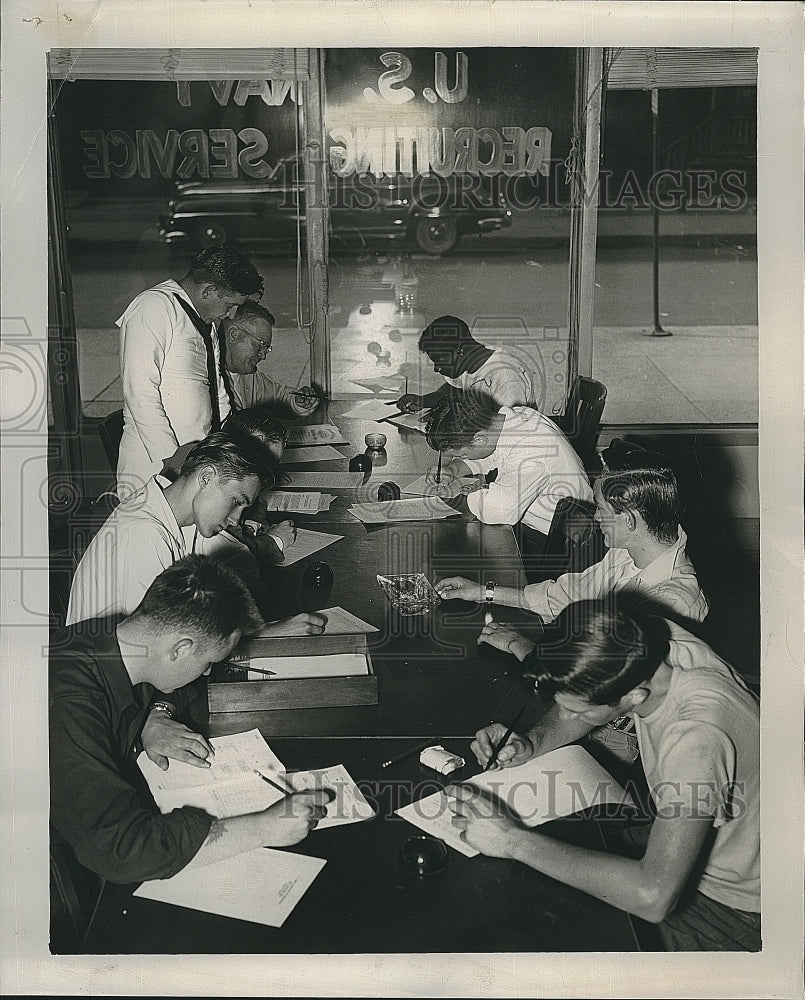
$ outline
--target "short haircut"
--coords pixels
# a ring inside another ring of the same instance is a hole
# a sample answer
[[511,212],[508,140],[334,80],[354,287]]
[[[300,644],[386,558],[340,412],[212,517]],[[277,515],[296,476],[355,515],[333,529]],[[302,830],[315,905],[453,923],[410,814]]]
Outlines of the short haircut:
[[489,429],[500,410],[500,404],[490,396],[475,389],[464,392],[460,391],[452,392],[441,399],[431,412],[426,425],[426,435],[429,446],[433,449],[439,451],[465,447],[470,443],[475,434]]
[[262,289],[263,280],[249,260],[241,251],[229,244],[217,244],[202,251],[191,261],[188,272],[188,277],[197,284],[211,283],[216,289],[244,295],[250,295]]
[[266,473],[265,457],[256,442],[232,436],[222,430],[209,435],[198,443],[188,454],[180,470],[180,477],[185,478],[191,477],[198,469],[208,465],[213,466],[222,481],[241,480],[251,476],[257,477],[265,489],[264,477]]
[[438,318],[428,325],[421,333],[418,344],[420,351],[428,352],[431,347],[439,347],[462,344],[474,339],[466,322],[455,316],[446,315]]
[[246,585],[234,571],[210,556],[189,555],[178,560],[159,574],[149,587],[131,618],[148,620],[149,627],[161,633],[172,632],[185,632],[193,636],[204,636],[216,641],[226,640],[237,630],[246,635],[253,634],[262,628],[262,618]]
[[633,509],[640,514],[651,534],[661,541],[669,544],[677,540],[681,509],[681,505],[676,476],[666,457],[657,451],[651,451],[616,438],[602,452],[603,469],[598,479],[603,497],[618,513]]
[[231,412],[224,422],[222,431],[236,441],[241,443],[244,450],[256,450],[262,470],[261,477],[264,488],[273,489],[288,477],[282,472],[275,458],[269,450],[272,445],[285,445],[288,435],[287,428],[276,416],[271,403],[262,403],[248,408]]
[[253,320],[255,319],[262,320],[267,323],[272,327],[275,325],[275,318],[269,310],[256,301],[250,299],[238,306],[235,316],[232,320],[226,316],[222,322],[225,329],[231,325],[236,325],[240,322]]
[[606,599],[574,602],[563,609],[535,649],[533,659],[536,666],[533,672],[540,695],[550,698],[559,693],[571,694],[601,705],[614,705],[630,691],[651,678],[669,651],[670,631],[664,619],[641,610],[639,601],[612,595]]

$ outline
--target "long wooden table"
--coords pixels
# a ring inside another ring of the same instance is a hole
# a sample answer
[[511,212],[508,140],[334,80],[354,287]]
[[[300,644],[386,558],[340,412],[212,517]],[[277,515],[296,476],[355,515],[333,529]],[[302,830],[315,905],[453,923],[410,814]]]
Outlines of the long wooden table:
[[[370,636],[371,655],[379,687],[378,706],[212,714],[202,726],[212,736],[258,728],[291,770],[343,763],[379,811],[376,820],[315,832],[294,850],[324,858],[328,863],[280,930],[132,897],[133,886],[107,886],[85,948],[89,952],[192,953],[304,953],[630,951],[638,947],[628,915],[517,863],[479,856],[471,860],[450,849],[447,870],[419,880],[400,871],[397,858],[403,841],[421,831],[392,814],[394,809],[426,794],[443,781],[436,772],[421,767],[417,755],[384,771],[379,764],[424,739],[440,742],[469,762],[454,778],[466,777],[478,770],[468,746],[475,731],[493,719],[509,723],[525,703],[534,718],[540,709],[512,657],[476,643],[483,624],[483,608],[462,602],[445,602],[428,615],[403,619],[389,606],[375,575],[423,571],[431,580],[456,573],[479,580],[491,577],[504,586],[522,585],[522,567],[511,527],[482,525],[464,511],[449,521],[365,526],[345,512],[356,491],[330,490],[339,494],[330,511],[309,519],[311,527],[344,535],[343,540],[292,567],[268,569],[263,576],[277,602],[277,617],[298,610],[302,573],[318,557],[333,567],[334,583],[329,605],[343,606],[380,629]],[[369,484],[423,472],[435,460],[422,435],[387,426],[386,465],[374,469]],[[572,818],[544,827],[554,835],[599,850],[604,848],[600,825],[588,819]],[[297,468],[344,471],[349,456],[362,449],[364,433],[377,428],[372,422],[339,420],[338,425],[354,445],[342,449],[344,461]],[[536,620],[512,609],[495,609],[498,620]],[[323,422],[324,414],[316,413],[310,422]]]

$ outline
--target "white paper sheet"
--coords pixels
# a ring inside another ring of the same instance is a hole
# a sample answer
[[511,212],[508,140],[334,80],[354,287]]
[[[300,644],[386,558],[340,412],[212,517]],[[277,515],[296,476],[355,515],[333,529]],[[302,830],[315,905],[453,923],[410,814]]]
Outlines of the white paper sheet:
[[[368,665],[365,655],[358,653],[344,653],[340,654],[284,656],[280,657],[253,657],[248,660],[248,666],[273,673],[277,679],[312,677],[351,676],[368,674]],[[254,670],[249,670],[248,680],[270,680],[274,679]]]
[[288,434],[286,445],[290,447],[321,445],[349,444],[338,427],[333,424],[321,424],[319,425],[301,425],[293,426],[288,429]]
[[348,512],[364,523],[381,523],[401,521],[424,521],[440,519],[456,515],[458,512],[438,497],[426,497],[370,503],[354,504],[348,508]]
[[291,471],[285,474],[290,478],[284,484],[285,488],[330,489],[335,488],[348,489],[357,487],[363,483],[364,476],[363,472],[340,472],[336,471],[328,472]]
[[395,392],[399,392],[403,389],[405,382],[404,376],[399,375],[373,377],[351,379],[353,384],[366,388],[374,392],[386,391]]
[[[397,426],[423,433],[425,433],[425,427],[430,411],[426,409],[417,413],[396,415],[388,417],[388,422]],[[392,410],[392,413],[396,412]]]
[[266,848],[244,853],[211,865],[183,870],[169,879],[144,882],[135,892],[136,896],[233,918],[278,927],[282,925],[327,862],[322,859]]
[[[527,827],[533,827],[605,803],[634,805],[632,798],[583,747],[570,746],[555,750],[513,768],[504,768],[480,774],[466,782],[486,789],[505,802]],[[440,791],[396,811],[400,816],[468,856],[478,853],[461,841],[451,823],[452,814],[447,807],[446,796]]]
[[340,459],[345,459],[345,456],[330,445],[321,445],[319,446],[314,446],[295,448],[288,448],[283,452],[282,464],[307,463]]
[[377,421],[387,418],[392,414],[398,412],[393,401],[385,401],[373,399],[359,402],[341,415],[344,418],[356,418]]
[[323,635],[336,635],[363,634],[380,631],[377,628],[339,606],[323,609],[315,613],[327,617],[327,623]]
[[296,791],[308,789],[326,788],[335,792],[335,798],[328,803],[325,817],[317,823],[317,829],[321,829],[363,821],[375,817],[375,811],[365,798],[344,765],[339,764],[324,768],[296,772],[286,777]]
[[284,766],[269,747],[258,730],[210,739],[216,751],[209,768],[202,768],[171,759],[168,771],[163,771],[141,751],[137,762],[161,811],[165,813],[184,805],[195,805],[220,818],[266,808],[280,797],[278,792],[254,774],[254,770],[284,772]]
[[284,552],[284,560],[280,565],[287,567],[344,538],[344,536],[315,531],[298,527],[295,541],[292,546],[287,546]]
[[319,492],[288,492],[280,490],[271,491],[266,501],[266,512],[313,513],[319,513],[322,494]]

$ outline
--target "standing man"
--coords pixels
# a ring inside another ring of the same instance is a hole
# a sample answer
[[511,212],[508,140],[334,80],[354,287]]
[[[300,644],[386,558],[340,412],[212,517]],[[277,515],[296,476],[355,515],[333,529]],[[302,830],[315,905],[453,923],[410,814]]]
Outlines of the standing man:
[[121,331],[121,365],[124,423],[117,470],[118,494],[121,498],[141,488],[181,446],[219,429],[231,406],[219,369],[220,361],[216,322],[234,310],[262,287],[262,278],[242,253],[223,243],[203,251],[194,258],[186,275],[179,281],[169,279],[137,295],[117,321]]
[[223,374],[234,408],[245,409],[264,404],[278,406],[295,416],[312,413],[318,406],[319,400],[314,390],[309,385],[296,389],[276,381],[258,367],[272,350],[274,317],[266,308],[252,299],[238,307],[234,317],[225,317],[221,323],[221,346],[224,365]]

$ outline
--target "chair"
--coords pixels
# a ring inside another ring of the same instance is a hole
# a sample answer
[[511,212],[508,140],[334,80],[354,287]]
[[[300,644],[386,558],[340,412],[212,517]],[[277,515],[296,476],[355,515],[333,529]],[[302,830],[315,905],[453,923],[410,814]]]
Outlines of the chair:
[[98,427],[98,433],[111,468],[113,473],[117,475],[118,454],[123,431],[123,410],[119,409],[114,411],[101,421]]
[[579,573],[601,560],[606,550],[603,536],[594,519],[595,504],[571,497],[560,498],[555,509],[544,550],[529,574],[529,583],[555,579],[565,573]]
[[70,847],[58,837],[51,828],[50,859],[50,947],[53,954],[71,954],[80,952],[90,928],[105,884],[105,880],[81,866]]
[[599,463],[595,448],[608,389],[601,382],[582,376],[577,376],[569,393],[564,415],[556,422],[584,463],[587,470],[598,471]]

